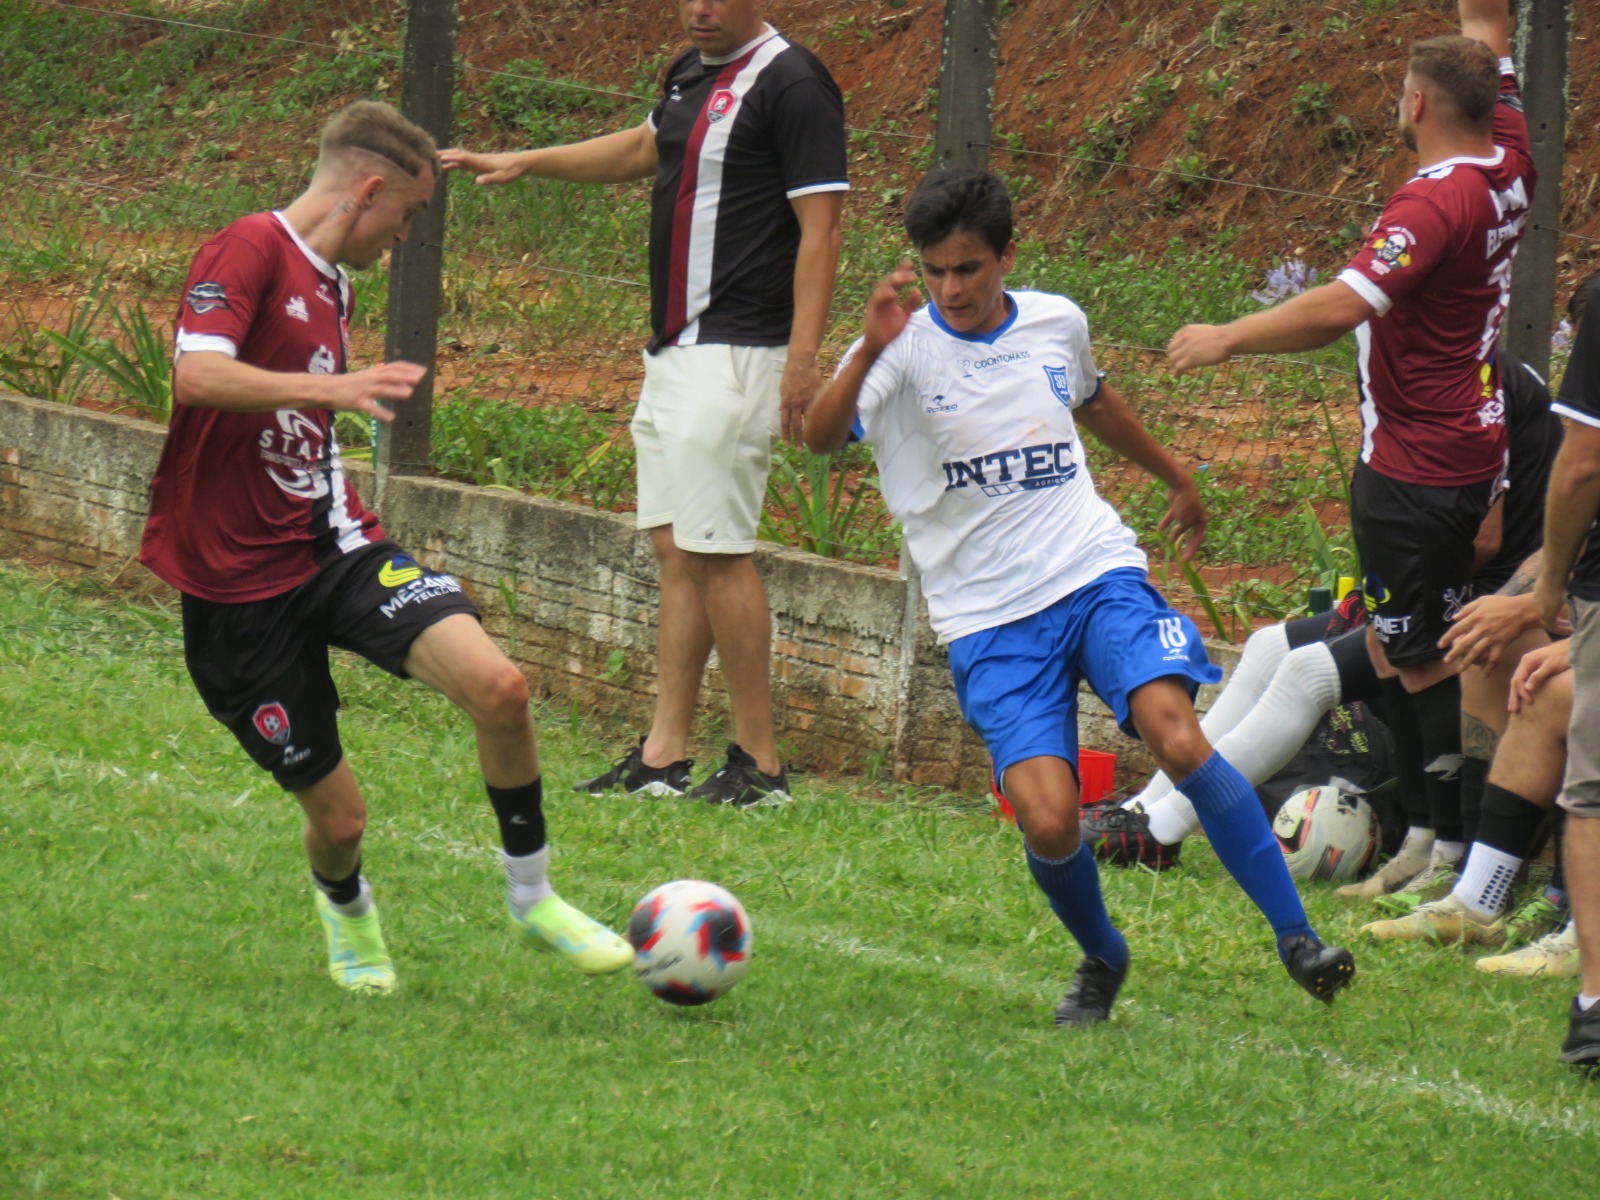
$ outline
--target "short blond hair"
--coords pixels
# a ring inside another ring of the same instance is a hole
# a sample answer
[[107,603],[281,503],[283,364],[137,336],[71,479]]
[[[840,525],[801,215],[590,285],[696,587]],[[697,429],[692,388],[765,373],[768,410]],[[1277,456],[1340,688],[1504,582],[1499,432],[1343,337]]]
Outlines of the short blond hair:
[[390,104],[374,101],[360,101],[351,104],[333,116],[323,128],[320,138],[318,168],[350,158],[353,152],[373,156],[390,164],[414,179],[420,178],[425,169],[431,169],[436,177],[441,170],[436,144],[429,133],[403,116]]

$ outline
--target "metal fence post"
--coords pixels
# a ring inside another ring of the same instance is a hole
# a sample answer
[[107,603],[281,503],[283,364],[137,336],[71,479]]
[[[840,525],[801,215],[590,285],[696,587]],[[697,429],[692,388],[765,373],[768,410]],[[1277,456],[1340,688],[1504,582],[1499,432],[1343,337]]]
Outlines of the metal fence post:
[[1549,372],[1551,323],[1554,311],[1570,54],[1571,0],[1526,0],[1519,7],[1515,44],[1533,159],[1539,176],[1526,230],[1517,249],[1509,309],[1505,324],[1506,346],[1544,376]]
[[[431,432],[438,325],[441,297],[446,187],[441,173],[431,202],[413,223],[408,239],[391,253],[385,360],[404,359],[430,368],[411,399],[397,406],[395,421],[380,428],[374,455],[380,494],[387,475],[425,474],[431,465]],[[450,144],[452,129],[457,0],[410,0],[404,49],[401,109],[405,116],[428,131],[441,147]]]

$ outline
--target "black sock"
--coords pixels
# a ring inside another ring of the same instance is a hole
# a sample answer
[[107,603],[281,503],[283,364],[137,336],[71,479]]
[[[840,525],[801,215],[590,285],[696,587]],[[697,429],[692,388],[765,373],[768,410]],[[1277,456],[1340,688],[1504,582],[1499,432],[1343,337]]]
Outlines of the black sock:
[[1464,757],[1461,765],[1460,780],[1460,801],[1463,841],[1469,845],[1479,839],[1482,815],[1486,802],[1484,797],[1490,763],[1480,758]]
[[1400,800],[1407,822],[1411,827],[1425,829],[1432,827],[1419,724],[1415,707],[1399,678],[1382,679],[1381,688],[1387,722],[1394,742],[1396,770],[1400,784]]
[[1485,789],[1482,816],[1476,840],[1489,847],[1519,859],[1526,859],[1548,811],[1505,788],[1489,783]]
[[485,785],[499,824],[502,844],[506,853],[513,857],[523,857],[537,852],[546,845],[546,823],[542,808],[542,778],[536,777],[531,783],[518,787],[503,789]]
[[1460,769],[1462,760],[1460,723],[1461,717],[1459,676],[1452,676],[1428,687],[1412,696],[1418,718],[1431,819],[1437,841],[1458,842],[1463,841],[1460,787]]
[[327,897],[332,904],[341,906],[351,904],[361,895],[361,864],[358,858],[354,869],[347,878],[335,881],[324,877],[313,866],[312,873],[315,884]]

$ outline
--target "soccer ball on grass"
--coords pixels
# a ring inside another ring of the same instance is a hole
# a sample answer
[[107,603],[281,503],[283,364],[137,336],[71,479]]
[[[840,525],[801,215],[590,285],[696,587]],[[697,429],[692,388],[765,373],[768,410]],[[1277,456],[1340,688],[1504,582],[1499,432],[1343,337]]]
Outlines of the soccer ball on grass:
[[1323,881],[1343,881],[1361,877],[1376,857],[1382,840],[1378,815],[1364,798],[1331,785],[1302,788],[1289,797],[1277,813],[1272,828],[1292,877],[1298,880]]
[[636,978],[657,997],[672,1005],[689,1006],[703,1005],[727,993],[744,975],[751,953],[752,933],[749,920],[740,902],[728,890],[701,880],[677,880],[653,889],[635,906],[627,927],[627,938],[635,950],[634,970]]

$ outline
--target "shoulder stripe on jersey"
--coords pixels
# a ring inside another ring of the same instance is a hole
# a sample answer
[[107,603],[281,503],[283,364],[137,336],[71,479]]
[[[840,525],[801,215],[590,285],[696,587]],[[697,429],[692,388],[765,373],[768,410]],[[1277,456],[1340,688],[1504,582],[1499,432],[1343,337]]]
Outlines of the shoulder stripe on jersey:
[[[697,341],[699,315],[709,306],[717,219],[721,196],[723,153],[738,115],[712,124],[703,105],[691,130],[675,201],[665,328],[667,344],[690,345]],[[724,68],[717,76],[711,94],[730,89],[740,101],[750,91],[761,71],[791,44],[776,34]]]
[[844,192],[849,190],[849,182],[841,180],[801,187],[786,192],[787,198],[792,199],[807,195],[837,191]]
[[1392,306],[1392,301],[1376,284],[1353,268],[1346,268],[1336,277],[1336,281],[1344,283],[1372,306],[1378,316],[1385,316]]
[[188,333],[180,326],[175,336],[175,352],[174,361],[184,353],[208,351],[224,353],[232,358],[238,358],[238,348],[231,339],[221,335]]
[[1551,404],[1550,412],[1568,418],[1590,427],[1600,428],[1600,415],[1584,410],[1575,408],[1558,401]]

